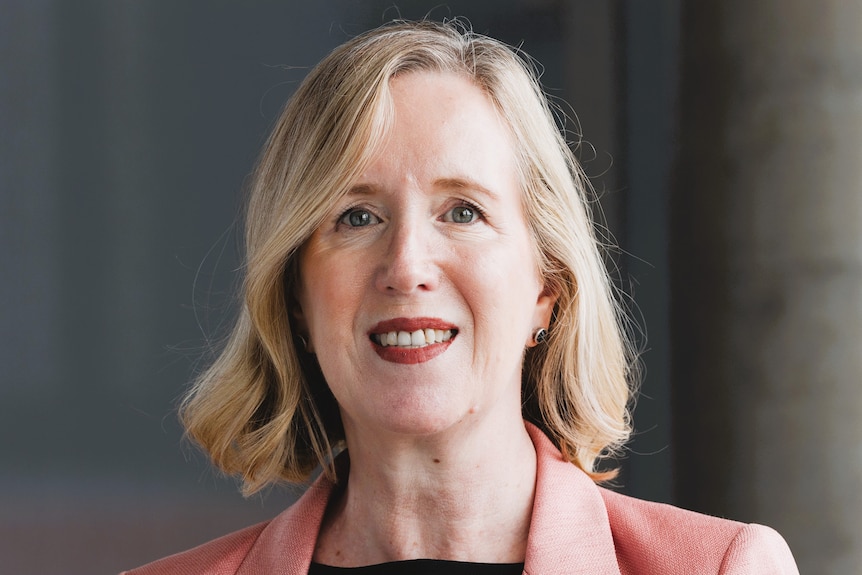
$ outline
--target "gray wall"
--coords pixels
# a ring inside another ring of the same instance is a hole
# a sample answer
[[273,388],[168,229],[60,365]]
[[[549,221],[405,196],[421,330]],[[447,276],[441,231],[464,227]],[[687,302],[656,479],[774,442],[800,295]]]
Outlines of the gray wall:
[[673,315],[673,395],[678,503],[706,511],[778,527],[797,555],[801,573],[862,574],[862,326],[862,168],[862,3],[841,1],[768,0],[752,3],[729,0],[693,0],[684,6],[681,44],[680,153],[672,204]]
[[[237,263],[235,218],[245,177],[277,112],[310,65],[351,35],[399,15],[388,2],[354,1],[238,3],[223,2],[4,0],[0,3],[0,394],[0,555],[3,573],[113,573],[278,513],[294,496],[286,489],[244,502],[232,481],[220,478],[193,449],[183,443],[174,413],[176,400],[229,319]],[[638,407],[638,436],[625,467],[624,489],[641,496],[672,501],[669,425],[665,206],[671,148],[677,7],[674,2],[657,2],[648,10],[639,2],[486,1],[482,2],[402,2],[399,13],[405,17],[467,15],[476,30],[522,46],[546,66],[545,84],[578,113],[585,142],[578,151],[600,192],[612,232],[633,257],[619,255],[620,276],[639,302],[650,331],[645,394]]]

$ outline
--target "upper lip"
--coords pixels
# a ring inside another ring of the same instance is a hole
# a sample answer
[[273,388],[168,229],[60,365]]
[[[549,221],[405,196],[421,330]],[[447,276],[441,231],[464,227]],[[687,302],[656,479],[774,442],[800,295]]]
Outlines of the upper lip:
[[452,330],[456,329],[456,325],[438,318],[421,317],[415,318],[395,318],[382,321],[375,325],[369,330],[369,334],[377,334],[401,331],[408,332],[425,329]]

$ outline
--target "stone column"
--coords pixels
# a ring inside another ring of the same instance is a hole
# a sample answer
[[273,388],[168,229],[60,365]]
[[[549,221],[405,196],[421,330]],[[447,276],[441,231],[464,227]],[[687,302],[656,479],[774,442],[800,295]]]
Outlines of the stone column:
[[839,0],[802,1],[798,0],[691,0],[683,4],[681,60],[680,149],[672,207],[675,454],[678,504],[713,513],[775,526],[789,542],[803,573],[862,574],[862,3]]

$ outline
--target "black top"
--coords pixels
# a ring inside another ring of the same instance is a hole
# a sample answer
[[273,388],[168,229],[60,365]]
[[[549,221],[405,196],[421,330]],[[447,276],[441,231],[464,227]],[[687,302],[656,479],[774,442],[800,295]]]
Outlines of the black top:
[[414,575],[522,575],[524,563],[506,564],[474,563],[444,560],[423,559],[399,561],[367,566],[346,568],[329,566],[311,562],[308,575],[401,575],[405,574]]

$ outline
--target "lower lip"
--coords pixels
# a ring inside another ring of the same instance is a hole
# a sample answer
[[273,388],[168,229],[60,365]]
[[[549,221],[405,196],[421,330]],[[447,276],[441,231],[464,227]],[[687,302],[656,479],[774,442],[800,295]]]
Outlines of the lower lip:
[[403,364],[417,364],[426,362],[431,360],[445,352],[454,340],[454,338],[447,341],[414,348],[406,348],[395,346],[381,346],[377,343],[371,342],[375,352],[384,360],[389,362]]

